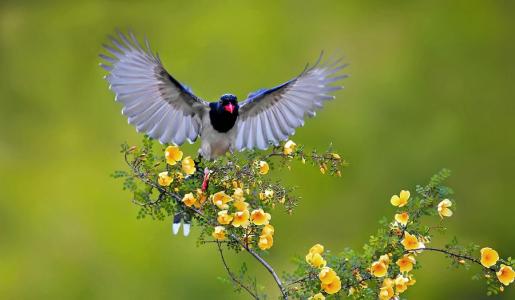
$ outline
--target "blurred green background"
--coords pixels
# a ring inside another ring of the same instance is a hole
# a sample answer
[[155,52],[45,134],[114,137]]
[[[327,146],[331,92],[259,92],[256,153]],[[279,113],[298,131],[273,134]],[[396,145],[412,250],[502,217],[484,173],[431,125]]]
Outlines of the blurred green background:
[[[130,1],[2,1],[0,8],[0,242],[0,299],[244,299],[215,278],[226,275],[213,246],[195,247],[196,230],[190,238],[170,235],[170,221],[135,220],[137,209],[130,202],[130,195],[121,190],[121,184],[108,176],[116,169],[124,168],[118,145],[125,141],[138,144],[140,138],[126,121],[102,77],[106,73],[98,67],[101,45],[116,28],[132,28],[140,36],[146,34],[169,71],[205,99],[214,99],[229,91],[241,97],[261,87],[271,87],[299,73],[307,62],[315,60],[322,48],[331,53],[343,53],[350,65],[344,91],[293,137],[296,142],[320,149],[332,142],[350,163],[341,180],[320,175],[318,170],[301,165],[281,175],[288,183],[300,186],[301,204],[292,217],[276,211],[272,216],[276,232],[276,242],[268,258],[278,270],[292,270],[291,256],[304,253],[317,241],[336,252],[346,247],[360,248],[377,227],[379,217],[394,214],[388,198],[402,188],[412,189],[444,166],[454,170],[449,184],[456,190],[456,214],[448,220],[449,233],[433,242],[440,247],[455,234],[465,243],[473,241],[496,248],[502,256],[515,255],[513,186],[515,165],[515,6],[513,1],[199,1]],[[416,273],[417,285],[405,294],[411,299],[486,299],[484,283],[470,280],[473,271],[447,269],[448,262],[437,253],[420,256],[424,269]],[[253,271],[275,296],[276,288],[261,267],[251,264]],[[228,256],[233,265],[248,258],[245,253]],[[511,286],[500,299],[515,299],[515,291]],[[188,153],[195,153],[197,145],[187,147]]]

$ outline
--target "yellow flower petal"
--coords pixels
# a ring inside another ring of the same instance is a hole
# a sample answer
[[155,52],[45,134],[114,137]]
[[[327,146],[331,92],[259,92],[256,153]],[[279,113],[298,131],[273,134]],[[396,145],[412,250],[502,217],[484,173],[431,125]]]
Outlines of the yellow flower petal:
[[272,247],[273,245],[273,239],[272,235],[261,235],[259,240],[258,243],[258,247],[262,250],[266,250]]
[[190,207],[197,201],[195,197],[194,198],[193,193],[187,193],[189,194],[185,194],[182,200],[182,201],[186,206]]
[[407,290],[408,286],[409,279],[399,274],[396,278],[394,282],[395,284],[395,289],[397,293],[402,293]]
[[497,277],[500,282],[506,286],[507,286],[513,282],[515,278],[515,273],[511,266],[507,266],[503,264],[501,264],[500,270],[496,273]]
[[380,288],[379,297],[380,300],[389,300],[393,298],[394,294],[394,292],[393,287],[389,286],[385,287],[382,287]]
[[183,153],[178,146],[168,146],[165,150],[165,158],[168,164],[170,165],[174,165],[183,158]]
[[256,225],[264,225],[268,224],[270,219],[271,219],[271,215],[268,213],[266,213],[262,210],[264,209],[258,209],[251,212],[251,221]]
[[406,255],[399,259],[398,259],[396,263],[399,267],[401,272],[410,272],[413,268],[413,266],[416,262],[415,258],[413,256],[409,255]]
[[406,231],[404,235],[404,239],[401,242],[405,249],[408,250],[412,250],[422,248],[426,247],[424,245],[424,244],[419,241],[415,235],[411,235],[410,233]]
[[185,174],[190,175],[194,174],[196,170],[194,161],[189,155],[182,160],[182,170]]
[[240,200],[236,200],[235,202],[234,200],[233,206],[239,211],[243,211],[248,209],[249,205],[248,203]]
[[324,251],[324,246],[320,244],[316,244],[310,248],[309,253],[315,253],[322,254]]
[[321,282],[327,284],[332,282],[335,278],[337,276],[336,272],[332,269],[328,267],[323,267],[320,272],[318,276]]
[[243,201],[245,200],[244,193],[242,188],[239,187],[234,189],[234,192],[232,197],[237,201]]
[[325,296],[321,293],[318,293],[314,295],[313,296],[308,298],[308,300],[325,300]]
[[250,214],[248,210],[244,210],[244,211],[234,213],[232,224],[235,227],[240,227],[247,228],[250,222],[249,221]]
[[265,161],[260,161],[259,164],[259,173],[263,175],[267,174],[269,171],[269,166],[267,162]]
[[449,217],[453,215],[453,211],[448,208],[452,206],[452,202],[448,199],[443,199],[438,205],[437,209],[440,216],[443,220],[443,217]]
[[290,155],[295,150],[296,146],[296,144],[292,141],[290,140],[286,142],[283,149],[283,154],[288,155]]
[[394,216],[397,223],[404,225],[404,226],[407,225],[409,218],[409,214],[406,212],[401,212],[403,213],[395,214],[395,216]]
[[308,253],[305,258],[308,263],[312,266],[317,268],[321,268],[326,266],[326,262],[323,258],[319,253]]
[[275,230],[273,226],[269,224],[268,224],[264,226],[262,230],[262,235],[273,235]]
[[221,224],[225,225],[230,224],[233,219],[233,217],[230,213],[229,215],[227,210],[221,210],[223,211],[219,211],[218,214],[217,221]]
[[331,282],[327,283],[322,282],[321,284],[321,288],[327,293],[330,294],[334,294],[341,290],[341,281],[339,277],[337,276],[335,276]]
[[173,177],[169,176],[167,171],[158,174],[158,184],[161,186],[170,186],[170,185],[173,181]]
[[384,263],[380,261],[377,261],[372,263],[370,270],[373,276],[374,275],[376,277],[382,277],[386,275],[387,274],[388,266],[384,264]]
[[233,201],[234,200],[223,191],[221,191],[214,194],[213,193],[212,200],[213,204],[214,204],[220,209],[227,209],[228,207],[227,203],[231,201]]
[[394,195],[392,196],[390,200],[391,204],[398,207],[402,207],[406,205],[407,204],[410,197],[410,192],[408,191],[402,190],[399,195],[400,196]]
[[488,247],[487,247],[480,249],[481,257],[481,263],[483,266],[488,268],[496,264],[499,258],[498,252],[493,249]]
[[388,265],[390,262],[390,257],[386,254],[382,255],[381,255],[379,259],[379,261],[385,263],[383,264]]
[[214,232],[212,234],[213,238],[215,238],[217,240],[224,240],[226,236],[225,233],[225,228],[222,226],[217,226],[214,228]]

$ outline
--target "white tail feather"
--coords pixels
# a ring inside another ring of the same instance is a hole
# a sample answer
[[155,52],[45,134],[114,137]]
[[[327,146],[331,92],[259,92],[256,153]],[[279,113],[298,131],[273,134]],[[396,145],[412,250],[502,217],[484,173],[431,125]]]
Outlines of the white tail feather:
[[[180,221],[179,223],[173,223],[172,228],[173,234],[176,235],[177,235],[181,225]],[[189,232],[189,227],[188,230]]]

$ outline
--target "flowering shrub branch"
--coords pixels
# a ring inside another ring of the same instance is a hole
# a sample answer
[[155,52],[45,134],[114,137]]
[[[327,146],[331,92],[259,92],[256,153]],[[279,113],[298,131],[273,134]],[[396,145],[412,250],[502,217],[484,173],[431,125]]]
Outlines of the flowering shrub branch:
[[[514,280],[515,275],[511,258],[501,259],[496,251],[490,248],[479,249],[476,245],[460,246],[455,238],[442,249],[427,246],[434,237],[434,231],[446,231],[442,224],[443,220],[452,216],[455,203],[452,197],[452,190],[442,184],[449,174],[446,169],[432,177],[428,185],[416,187],[414,196],[407,189],[391,197],[390,202],[397,209],[391,221],[384,217],[380,222],[381,227],[359,253],[349,248],[334,254],[319,244],[314,245],[305,257],[296,257],[296,270],[283,276],[284,282],[262,255],[273,247],[275,229],[271,224],[271,210],[281,207],[291,214],[299,202],[294,188],[285,186],[268,175],[269,171],[278,168],[290,168],[293,160],[316,166],[322,174],[340,176],[346,162],[330,148],[324,152],[308,151],[291,141],[264,152],[247,151],[241,154],[223,156],[214,161],[195,160],[190,156],[185,156],[178,146],[161,147],[145,136],[142,147],[122,145],[122,151],[130,171],[116,171],[112,176],[124,179],[123,188],[132,192],[133,202],[140,207],[138,218],[148,217],[159,220],[179,216],[185,221],[189,220],[200,230],[198,245],[215,243],[226,271],[236,291],[244,291],[255,300],[265,298],[255,278],[249,276],[246,265],[242,265],[238,273],[230,269],[223,251],[247,252],[271,274],[283,298],[316,299],[345,296],[355,299],[395,299],[416,282],[412,271],[422,267],[416,258],[423,252],[435,252],[442,253],[451,258],[451,266],[469,268],[472,263],[483,267],[476,277],[485,276],[489,294],[495,294],[501,291]],[[435,226],[428,226],[421,223],[422,218],[437,216],[441,221]]]

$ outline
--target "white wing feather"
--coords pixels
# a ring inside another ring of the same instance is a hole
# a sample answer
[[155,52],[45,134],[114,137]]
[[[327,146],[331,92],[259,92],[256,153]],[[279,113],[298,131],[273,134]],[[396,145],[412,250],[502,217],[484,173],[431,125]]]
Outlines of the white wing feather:
[[343,87],[332,84],[348,76],[346,75],[335,76],[335,74],[346,66],[338,61],[328,64],[319,65],[318,62],[312,67],[293,79],[277,87],[251,94],[245,101],[240,104],[239,115],[237,123],[237,135],[233,147],[238,150],[258,148],[265,149],[271,144],[276,145],[295,133],[295,128],[303,126],[305,117],[312,117],[316,115],[316,110],[322,107],[325,101],[335,99],[330,93]]
[[148,41],[145,41],[146,49],[142,47],[132,33],[129,33],[130,39],[120,32],[119,39],[111,38],[112,43],[116,48],[104,45],[105,49],[113,56],[99,55],[108,63],[100,65],[110,73],[105,78],[116,95],[115,100],[123,103],[122,114],[128,117],[128,122],[136,127],[138,132],[145,132],[151,137],[158,140],[162,143],[172,143],[180,145],[186,140],[194,142],[200,133],[202,115],[208,110],[208,103],[200,99],[174,78],[164,69],[158,56],[153,54]]

